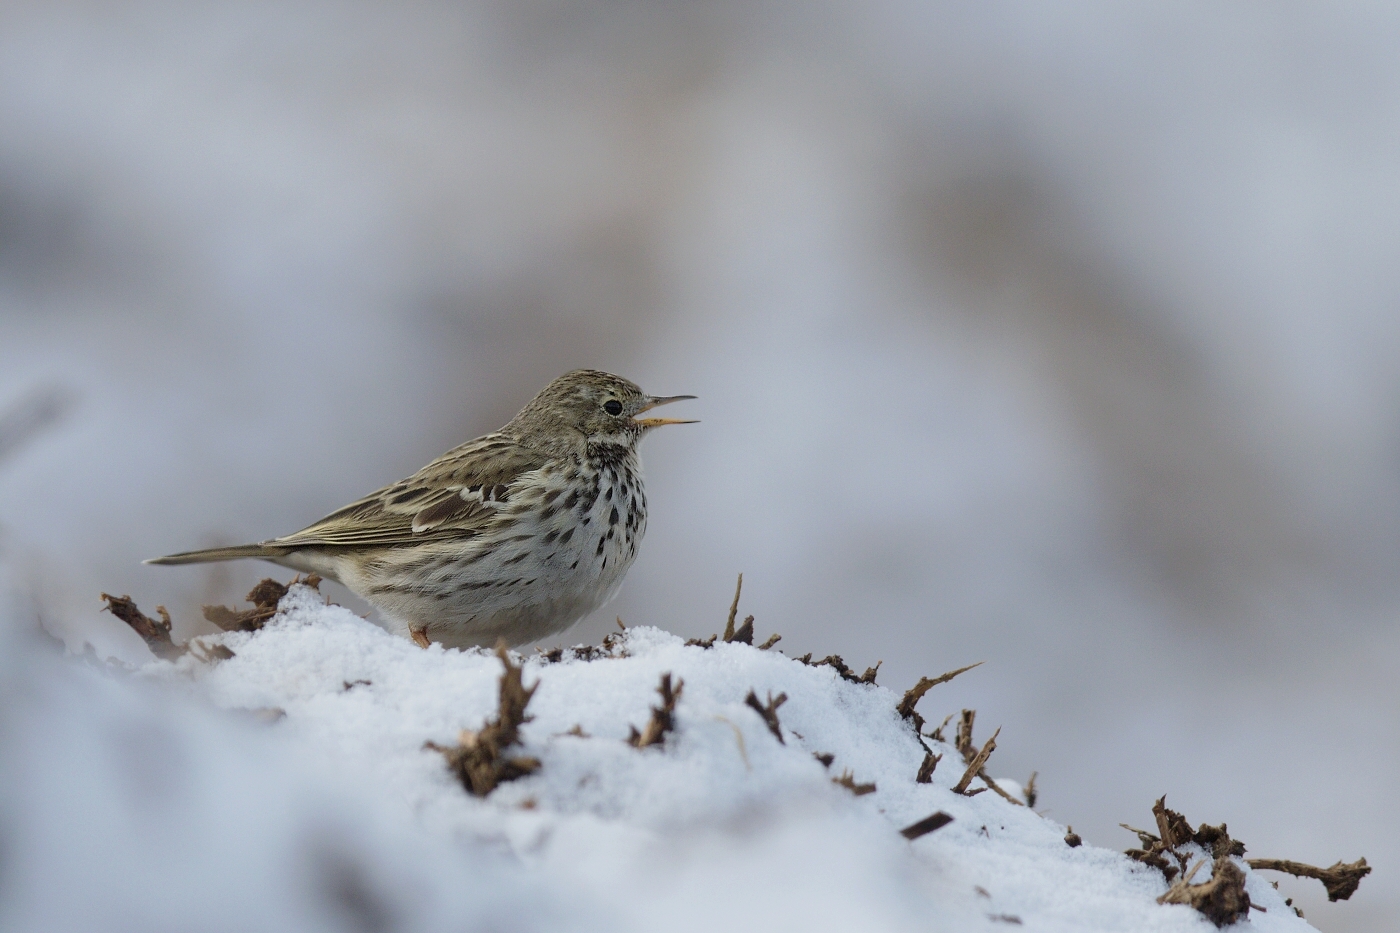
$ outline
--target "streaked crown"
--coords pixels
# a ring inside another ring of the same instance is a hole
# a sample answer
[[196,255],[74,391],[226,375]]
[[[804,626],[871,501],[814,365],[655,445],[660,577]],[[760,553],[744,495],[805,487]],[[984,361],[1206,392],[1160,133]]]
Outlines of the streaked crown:
[[579,449],[591,442],[634,446],[648,429],[664,424],[683,423],[674,419],[637,419],[637,415],[660,405],[694,396],[651,397],[629,380],[605,372],[593,370],[576,370],[555,378],[501,430],[538,449]]

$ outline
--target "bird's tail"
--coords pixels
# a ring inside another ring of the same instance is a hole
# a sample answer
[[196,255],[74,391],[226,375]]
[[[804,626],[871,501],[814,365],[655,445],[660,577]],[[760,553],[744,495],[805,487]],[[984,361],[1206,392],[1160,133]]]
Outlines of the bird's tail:
[[222,561],[249,558],[275,559],[288,553],[286,548],[270,544],[249,544],[240,546],[222,547],[174,554],[142,561],[146,564],[159,565],[176,565]]

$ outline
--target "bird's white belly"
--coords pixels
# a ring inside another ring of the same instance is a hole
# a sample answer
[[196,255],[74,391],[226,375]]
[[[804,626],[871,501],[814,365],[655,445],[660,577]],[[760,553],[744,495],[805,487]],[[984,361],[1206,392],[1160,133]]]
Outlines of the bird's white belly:
[[[633,468],[631,490],[618,473],[603,470],[595,491],[592,485],[567,509],[571,487],[563,487],[546,508],[538,502],[558,486],[548,481],[531,495],[511,504],[507,532],[471,541],[476,547],[444,546],[422,576],[423,586],[388,590],[369,579],[354,583],[342,576],[342,581],[390,616],[390,628],[406,635],[410,626],[428,625],[428,637],[449,646],[493,645],[500,637],[515,646],[561,632],[614,597],[635,556],[646,526],[645,499],[639,469]],[[424,561],[407,553],[401,561],[393,552],[363,576],[402,581],[407,560]]]

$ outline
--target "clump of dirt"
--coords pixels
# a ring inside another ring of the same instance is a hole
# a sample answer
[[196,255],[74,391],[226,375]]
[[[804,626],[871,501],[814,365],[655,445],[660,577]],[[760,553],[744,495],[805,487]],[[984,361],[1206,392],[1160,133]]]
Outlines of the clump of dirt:
[[1202,884],[1190,884],[1191,878],[1205,862],[1200,861],[1158,898],[1158,904],[1181,904],[1193,907],[1218,927],[1224,927],[1245,918],[1253,905],[1245,888],[1245,876],[1243,871],[1228,855],[1215,858],[1211,878]]
[[1246,850],[1243,843],[1229,836],[1226,823],[1217,827],[1202,824],[1199,830],[1194,830],[1182,814],[1165,807],[1165,796],[1155,802],[1152,809],[1158,831],[1157,835],[1122,824],[1120,825],[1139,836],[1140,848],[1127,850],[1125,854],[1135,860],[1160,870],[1168,882],[1172,882],[1179,873],[1186,870],[1190,854],[1181,851],[1180,847],[1188,843],[1195,843],[1214,857],[1242,856]]

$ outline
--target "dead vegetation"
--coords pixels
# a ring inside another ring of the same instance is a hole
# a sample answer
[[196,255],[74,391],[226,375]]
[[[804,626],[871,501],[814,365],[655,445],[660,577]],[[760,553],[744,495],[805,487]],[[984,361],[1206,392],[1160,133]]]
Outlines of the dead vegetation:
[[785,744],[776,710],[788,699],[786,693],[780,693],[775,699],[770,691],[766,705],[760,702],[755,692],[750,690],[745,700],[746,705],[755,710],[765,723],[770,731],[781,744]]
[[598,660],[626,657],[625,640],[625,630],[606,635],[599,646],[576,646],[568,648],[557,647],[548,651],[538,650],[537,659],[544,664],[559,663],[567,658],[587,662]]
[[742,587],[742,573],[740,573],[737,580],[735,594],[729,611],[725,628],[722,637],[724,642],[731,643],[736,641],[746,644],[752,644],[754,619],[752,615],[747,616],[741,626],[736,630],[735,624]]
[[[1152,809],[1156,824],[1157,834],[1121,824],[1139,836],[1141,847],[1125,852],[1130,858],[1160,870],[1171,886],[1159,899],[1159,903],[1185,904],[1195,908],[1218,926],[1224,926],[1244,917],[1252,906],[1244,889],[1245,875],[1234,859],[1242,859],[1246,850],[1244,843],[1230,837],[1225,823],[1215,826],[1202,824],[1194,830],[1183,815],[1166,807],[1164,796],[1156,801]],[[1253,869],[1277,870],[1303,877],[1317,878],[1323,882],[1330,900],[1344,900],[1350,897],[1370,870],[1364,858],[1352,863],[1337,863],[1327,870],[1287,860],[1251,859],[1246,862]],[[1199,857],[1188,869],[1194,850],[1187,847],[1197,847],[1214,862],[1209,881],[1192,885],[1191,880],[1208,859]]]
[[[172,637],[172,619],[164,606],[157,606],[158,620],[146,616],[129,596],[116,597],[103,593],[100,597],[108,603],[105,608],[139,634],[156,657],[172,661],[193,650],[196,659],[207,663],[234,657],[234,653],[224,645],[205,645],[199,642],[174,643]],[[266,577],[251,590],[246,598],[255,608],[240,611],[223,606],[204,606],[203,611],[204,618],[224,631],[258,631],[276,612],[280,601],[292,586],[300,583],[318,590],[321,578],[313,573],[304,578],[297,576],[287,585]]]
[[980,666],[983,662],[976,663],[948,672],[934,678],[921,677],[917,684],[905,693],[896,708],[901,717],[913,723],[916,731],[922,734],[924,718],[916,710],[916,705],[931,688],[950,681],[959,675]]
[[271,578],[265,578],[248,593],[246,599],[255,608],[239,611],[223,605],[207,605],[202,608],[204,618],[224,631],[258,631],[276,612],[281,599],[287,594],[291,585],[302,583],[319,591],[320,577],[311,573],[304,579],[297,577],[289,584],[285,585]]
[[141,612],[129,595],[117,597],[104,593],[100,597],[108,603],[105,609],[132,628],[143,639],[150,650],[159,658],[173,661],[185,653],[188,646],[174,644],[171,636],[172,622],[170,615],[164,606],[156,607],[160,620],[152,619]]
[[[686,647],[698,647],[709,649],[719,640],[725,643],[738,643],[752,645],[754,637],[754,615],[749,615],[736,627],[736,620],[743,579],[743,573],[739,573],[735,593],[729,611],[725,627],[721,635],[712,635],[706,639],[692,638],[685,642]],[[774,633],[762,644],[758,646],[759,650],[767,650],[773,647],[782,637]]]
[[1289,860],[1263,859],[1249,859],[1248,863],[1252,869],[1273,870],[1288,873],[1298,877],[1313,878],[1323,883],[1330,901],[1347,900],[1356,892],[1362,879],[1372,871],[1364,857],[1352,863],[1337,862],[1325,869]]
[[[962,756],[966,765],[964,772],[958,783],[953,787],[953,791],[967,796],[973,796],[990,789],[1014,806],[1023,806],[1027,804],[1010,794],[992,779],[985,769],[986,763],[995,748],[1000,729],[996,730],[991,738],[979,749],[973,741],[973,728],[976,710],[963,709],[961,713],[954,745]],[[942,741],[942,730],[951,719],[950,715],[933,735]],[[971,781],[975,778],[981,780],[984,786],[970,789]]]
[[675,730],[674,715],[676,702],[682,691],[684,682],[677,678],[673,690],[671,673],[662,673],[657,691],[661,698],[661,705],[651,708],[652,716],[643,730],[639,732],[634,726],[629,727],[630,734],[626,742],[636,748],[643,748],[663,743],[667,734]]
[[875,792],[877,788],[876,783],[857,783],[854,779],[852,772],[844,769],[839,778],[833,778],[832,782],[851,791],[857,797]]
[[200,640],[191,640],[186,646],[191,654],[203,663],[212,664],[217,661],[233,659],[237,654],[223,644],[211,643]]
[[1193,907],[1219,928],[1245,918],[1253,905],[1245,888],[1245,875],[1238,865],[1228,857],[1223,856],[1215,859],[1210,880],[1200,884],[1191,884],[1191,879],[1205,862],[1200,860],[1157,899],[1159,904],[1180,904]]
[[883,662],[879,662],[873,667],[869,668],[862,674],[857,676],[839,655],[830,655],[818,661],[813,662],[811,652],[792,659],[796,661],[810,667],[831,666],[843,680],[853,683],[868,684],[875,684],[878,670]]
[[[1163,797],[1153,805],[1156,834],[1123,825],[1139,837],[1141,847],[1127,850],[1128,857],[1161,872],[1169,887],[1158,903],[1188,905],[1218,926],[1232,924],[1255,908],[1244,889],[1245,875],[1236,860],[1244,857],[1245,845],[1229,836],[1226,825],[1193,827],[1182,815],[1167,808]],[[462,731],[457,747],[447,748],[428,742],[425,747],[441,753],[468,793],[484,797],[500,784],[538,771],[540,760],[515,753],[521,725],[530,719],[525,710],[538,685],[525,689],[521,670],[501,644],[496,651],[505,668],[500,680],[498,714],[478,732]],[[973,739],[976,710],[951,714],[927,736],[917,704],[931,689],[981,665],[979,661],[932,678],[923,677],[901,697],[895,711],[914,726],[916,736],[946,743],[944,732],[957,715],[957,729],[951,743],[963,759],[965,769],[951,791],[968,797],[992,790],[1013,805],[1035,807],[1037,774],[1033,772],[1024,787],[1024,802],[1003,790],[986,772],[986,765],[996,748],[999,729],[979,747]],[[1338,862],[1326,869],[1288,860],[1252,859],[1247,863],[1252,869],[1280,871],[1321,881],[1332,901],[1348,899],[1371,870],[1364,858],[1352,863]],[[247,595],[254,608],[240,611],[220,606],[205,607],[205,618],[226,631],[258,631],[272,616],[289,587],[267,578]],[[109,610],[139,633],[157,657],[176,659],[192,646],[172,643],[170,615],[158,606],[159,620],[144,615],[130,598],[102,594]],[[662,744],[676,730],[675,711],[684,683],[669,672],[661,675],[657,691],[661,699],[642,731],[630,725],[627,743],[638,749]],[[557,663],[568,657],[586,662],[627,656],[625,628],[605,636],[601,645],[558,648],[539,654],[540,663]],[[736,625],[743,578],[740,574],[723,634],[685,644],[710,649],[718,640],[753,645],[753,616]],[[764,703],[752,688],[744,699],[780,744],[786,744],[777,711],[789,697],[770,693]],[[792,660],[808,666],[830,666],[847,682],[874,685],[879,663],[858,675],[836,654],[814,662],[810,653]],[[942,810],[899,831],[911,841],[946,826],[954,819]],[[849,768],[830,780],[858,797],[876,792],[876,783],[858,783]],[[924,744],[925,754],[914,780],[928,784],[943,757]],[[198,645],[201,654],[216,658],[233,656],[223,645]],[[1068,848],[1082,846],[1082,838],[1070,827],[1063,838]],[[813,752],[815,759],[830,769],[834,755]],[[1212,863],[1207,881],[1192,883],[1208,861]],[[577,725],[565,735],[586,739],[588,735]],[[1021,922],[1007,914],[992,918],[1009,923]],[[779,640],[775,634],[759,649],[767,649]],[[314,587],[321,581],[313,575],[304,581]],[[344,684],[347,691],[368,680]]]
[[531,718],[526,713],[526,708],[539,683],[527,689],[523,686],[522,667],[513,663],[505,646],[502,642],[495,651],[505,668],[499,683],[498,711],[495,719],[487,720],[480,731],[462,730],[457,746],[445,747],[432,742],[425,743],[424,748],[439,752],[467,791],[475,796],[484,797],[502,783],[520,778],[538,770],[541,764],[537,758],[510,754],[513,747],[519,744],[519,727]]
[[904,828],[899,832],[907,839],[911,841],[942,828],[955,820],[952,816],[943,811],[939,811]]
[[1183,845],[1193,842],[1216,858],[1243,855],[1245,851],[1244,843],[1230,838],[1225,823],[1217,827],[1204,824],[1194,831],[1183,815],[1165,807],[1165,796],[1154,802],[1152,810],[1156,822],[1157,834],[1134,828],[1126,824],[1119,824],[1138,835],[1141,846],[1125,852],[1130,858],[1160,870],[1169,883],[1180,873],[1186,870],[1189,854],[1180,850]]
[[[987,788],[983,788],[969,793],[970,782],[981,773],[983,767],[996,747],[996,739],[999,734],[999,728],[987,741],[981,749],[974,752],[971,758],[967,760],[967,766],[962,776],[952,789],[954,793],[970,796]],[[965,758],[968,752],[963,751]],[[1003,792],[1003,796],[1011,798]]]

